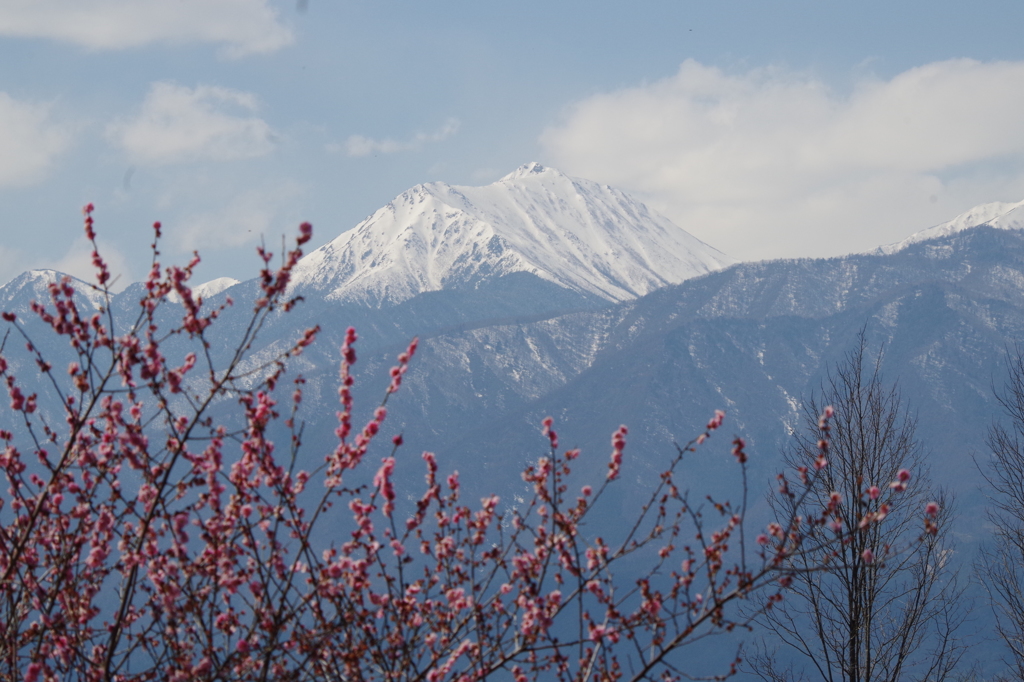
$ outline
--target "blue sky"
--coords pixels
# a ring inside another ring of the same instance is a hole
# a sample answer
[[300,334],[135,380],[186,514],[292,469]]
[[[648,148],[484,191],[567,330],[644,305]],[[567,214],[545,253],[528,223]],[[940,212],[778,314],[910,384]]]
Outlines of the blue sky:
[[88,252],[80,237],[80,206],[93,201],[104,250],[125,284],[145,275],[151,221],[165,223],[164,259],[180,261],[197,248],[204,258],[198,279],[255,274],[253,248],[261,236],[274,246],[302,220],[314,222],[316,244],[325,243],[416,183],[487,184],[531,160],[630,191],[712,245],[740,259],[838,255],[891,243],[983,202],[1024,200],[1024,45],[1019,38],[1024,2],[683,2],[525,1],[506,3],[436,0],[2,0],[0,9],[0,282],[28,268],[53,267],[79,275],[88,273]]

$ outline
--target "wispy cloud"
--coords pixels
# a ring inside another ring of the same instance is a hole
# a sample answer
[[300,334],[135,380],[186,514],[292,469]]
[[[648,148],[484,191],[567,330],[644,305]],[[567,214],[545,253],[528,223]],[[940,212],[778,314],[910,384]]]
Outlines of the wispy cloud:
[[234,58],[277,50],[293,42],[294,35],[266,0],[5,0],[0,5],[0,35],[52,39],[98,50],[113,50],[138,47],[153,44],[213,43],[223,45],[223,55]]
[[593,96],[574,105],[562,123],[547,130],[540,139],[551,162],[569,172],[627,188],[647,198],[689,230],[739,258],[835,254],[873,247],[947,218],[977,202],[1024,199],[1024,62],[982,63],[970,60],[941,61],[906,71],[889,80],[867,79],[842,96],[813,76],[769,67],[734,76],[690,60],[672,77],[642,86]]
[[56,157],[67,148],[70,139],[70,132],[51,120],[50,105],[17,100],[0,91],[0,186],[23,186],[35,183],[43,177]]
[[[45,259],[33,267],[53,269],[91,283],[95,283],[97,272],[92,258],[93,246],[83,235],[73,241],[63,255],[57,258]],[[115,291],[120,291],[133,281],[137,274],[132,271],[129,259],[107,239],[101,242],[101,252],[113,279],[110,287]]]
[[[390,154],[421,149],[424,145],[442,141],[451,137],[458,132],[461,123],[456,119],[452,118],[447,120],[443,126],[431,133],[418,133],[410,139],[403,141],[387,138],[379,140],[359,135],[349,136],[343,148],[349,157],[363,157],[375,154]],[[331,147],[335,151],[340,151],[340,147]]]
[[25,254],[20,250],[4,246],[0,243],[0,286],[5,284],[20,274],[25,270]]
[[209,210],[190,212],[165,228],[174,249],[184,252],[228,249],[258,242],[262,238],[267,238],[272,245],[275,234],[294,229],[294,225],[286,224],[286,215],[289,211],[295,198],[301,193],[301,188],[293,182],[284,182],[243,192]]
[[127,119],[116,121],[108,126],[107,136],[125,151],[134,162],[146,164],[166,164],[202,160],[224,161],[257,157],[269,153],[274,147],[274,132],[263,119],[249,115],[257,110],[257,99],[251,94],[220,87],[202,85],[190,88],[164,82],[153,83],[137,114]]

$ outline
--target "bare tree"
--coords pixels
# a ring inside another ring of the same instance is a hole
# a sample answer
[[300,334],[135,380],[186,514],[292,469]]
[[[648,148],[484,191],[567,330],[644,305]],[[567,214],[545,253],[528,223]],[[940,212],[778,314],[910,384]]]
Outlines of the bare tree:
[[[784,600],[767,610],[760,619],[771,635],[761,639],[748,664],[762,679],[774,681],[808,679],[855,682],[910,679],[941,680],[950,677],[967,647],[957,633],[966,615],[958,600],[962,590],[948,561],[950,553],[945,537],[937,531],[951,517],[951,499],[943,493],[929,492],[920,443],[916,436],[916,418],[908,413],[897,386],[884,383],[880,371],[882,353],[867,359],[864,332],[853,350],[827,376],[819,395],[805,402],[806,428],[796,436],[785,457],[800,473],[795,481],[780,479],[780,490],[769,497],[770,507],[778,520],[795,513],[807,517],[814,504],[833,506],[830,522],[804,530],[822,546],[821,553],[793,558],[794,583]],[[858,527],[866,530],[852,535],[837,550],[826,545],[835,534]],[[826,404],[836,412],[831,424],[819,423],[817,415]],[[935,516],[922,533],[919,510],[926,505]],[[919,479],[910,494],[902,492],[913,470]],[[827,461],[819,458],[820,442],[829,440]],[[831,565],[829,570],[812,570],[812,563]]]
[[1024,349],[1018,346],[1007,352],[1008,376],[1003,388],[996,396],[1009,422],[1008,426],[997,423],[990,427],[987,443],[992,456],[987,466],[982,466],[982,472],[991,487],[988,517],[994,528],[991,549],[981,549],[975,568],[981,582],[987,589],[995,615],[997,632],[1009,651],[1006,662],[1018,679],[1024,679]]

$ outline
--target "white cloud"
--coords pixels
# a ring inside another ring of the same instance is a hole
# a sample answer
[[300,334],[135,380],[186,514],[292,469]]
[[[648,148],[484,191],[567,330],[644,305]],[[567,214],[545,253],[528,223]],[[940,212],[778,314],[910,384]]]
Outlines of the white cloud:
[[301,193],[299,186],[294,183],[286,182],[241,193],[219,208],[203,212],[193,212],[165,227],[165,231],[175,249],[184,252],[228,249],[259,242],[261,237],[266,238],[273,251],[278,252],[274,238],[277,233],[295,229],[295,225],[286,224],[285,214],[293,199]]
[[[71,275],[86,282],[95,283],[97,271],[92,259],[93,247],[84,235],[75,239],[64,255],[57,259],[48,259],[32,266],[34,269],[45,268]],[[123,253],[101,237],[99,244],[100,253],[104,260],[112,277],[111,289],[116,292],[122,290],[133,281],[133,274],[128,260]]]
[[112,50],[138,47],[154,43],[177,44],[200,42],[221,44],[227,57],[240,57],[248,54],[272,52],[294,41],[292,30],[282,24],[267,0],[4,0],[0,5],[0,35],[51,39],[71,43],[98,50]]
[[690,60],[674,76],[646,85],[590,97],[573,106],[562,123],[546,130],[540,139],[552,164],[565,171],[629,189],[642,196],[696,235],[740,258],[839,254],[897,240],[914,231],[949,218],[972,205],[989,201],[1024,199],[1024,62],[981,63],[969,60],[939,62],[912,69],[889,80],[863,80],[847,95],[840,95],[809,75],[769,67],[734,76]]
[[49,105],[17,101],[4,92],[0,92],[0,186],[22,186],[31,184],[42,178],[51,165],[54,158],[66,148],[71,136],[59,126],[50,121],[50,109]]
[[257,101],[253,95],[225,88],[201,85],[193,89],[165,82],[153,83],[138,113],[133,118],[117,121],[108,126],[107,136],[126,151],[135,163],[164,164],[203,160],[232,160],[258,157],[269,153],[274,147],[274,133],[268,124],[260,118],[245,115],[257,111]]
[[[343,147],[349,157],[362,157],[377,153],[386,154],[419,150],[423,145],[442,141],[456,134],[460,126],[460,122],[456,119],[448,119],[442,127],[431,133],[418,133],[408,140],[404,141],[399,141],[389,138],[377,140],[359,135],[350,136]],[[340,151],[340,148],[332,147],[331,151]]]
[[0,287],[9,282],[20,274],[25,270],[25,255],[20,250],[8,247],[0,244]]

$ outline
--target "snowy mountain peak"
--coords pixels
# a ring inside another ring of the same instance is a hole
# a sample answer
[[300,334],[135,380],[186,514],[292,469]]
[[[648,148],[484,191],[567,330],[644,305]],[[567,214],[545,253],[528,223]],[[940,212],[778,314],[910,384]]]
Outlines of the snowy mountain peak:
[[[24,272],[0,288],[0,307],[11,312],[24,313],[29,311],[29,303],[32,299],[49,307],[52,301],[49,286],[67,276],[63,273],[50,269],[37,269]],[[71,277],[71,283],[76,293],[94,310],[98,310],[106,303],[103,294],[84,281]]]
[[193,288],[193,297],[197,296],[206,299],[210,298],[235,285],[240,283],[239,280],[228,277],[220,277],[199,285]]
[[330,299],[363,302],[374,306],[402,302],[422,292],[478,286],[483,281],[524,271],[572,291],[620,302],[731,264],[734,260],[700,241],[648,207],[617,190],[530,163],[486,187],[468,187],[429,182],[409,189],[351,230],[302,259],[292,279],[295,290],[311,288]]
[[1015,203],[995,202],[979,205],[957,216],[951,220],[915,233],[903,241],[878,248],[876,253],[887,254],[899,251],[914,243],[947,236],[974,227],[985,225],[998,229],[1017,230],[1024,229],[1024,201]]
[[519,167],[511,173],[502,178],[497,182],[512,182],[533,175],[548,173],[560,176],[565,177],[562,173],[554,169],[548,168],[536,162],[530,162]]
[[[207,300],[235,285],[240,283],[239,280],[228,277],[220,277],[195,286],[191,289],[193,299],[200,299]],[[168,299],[174,302],[180,302],[180,298],[177,293],[172,291],[168,295]]]

